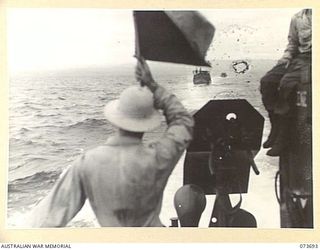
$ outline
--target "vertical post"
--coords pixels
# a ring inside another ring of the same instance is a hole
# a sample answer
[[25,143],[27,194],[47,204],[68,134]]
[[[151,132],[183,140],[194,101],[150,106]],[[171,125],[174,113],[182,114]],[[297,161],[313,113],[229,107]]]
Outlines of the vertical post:
[[135,55],[138,59],[141,56],[140,49],[139,36],[137,15],[137,11],[133,11],[134,26],[135,30]]
[[281,228],[313,228],[313,201],[312,178],[312,125],[310,121],[311,110],[310,101],[306,101],[311,95],[311,77],[305,77],[307,81],[298,82],[296,93],[296,104],[289,133],[291,134],[291,140],[286,150],[281,154],[279,163],[280,171],[280,179],[281,201],[280,208]]

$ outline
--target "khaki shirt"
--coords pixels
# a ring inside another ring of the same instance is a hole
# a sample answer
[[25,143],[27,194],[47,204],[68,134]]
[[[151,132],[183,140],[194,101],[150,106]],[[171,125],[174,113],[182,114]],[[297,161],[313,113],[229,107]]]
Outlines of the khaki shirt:
[[159,218],[162,202],[163,192],[168,179],[176,164],[192,138],[193,119],[174,95],[170,94],[162,87],[158,87],[154,94],[156,108],[163,110],[169,127],[164,134],[158,141],[144,145],[140,139],[119,135],[109,138],[105,144],[84,153],[59,179],[47,197],[43,199],[33,212],[29,227],[58,227],[65,226],[79,211],[87,198],[101,226],[124,227],[130,227],[163,226]]
[[304,9],[293,16],[291,20],[288,38],[288,44],[284,53],[283,58],[290,59],[294,58],[297,54],[302,53],[307,53],[311,52],[312,46],[312,16],[311,9]]

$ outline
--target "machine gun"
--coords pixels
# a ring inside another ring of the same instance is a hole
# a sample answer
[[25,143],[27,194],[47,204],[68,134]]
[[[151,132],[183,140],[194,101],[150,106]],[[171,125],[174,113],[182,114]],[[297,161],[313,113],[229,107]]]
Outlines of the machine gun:
[[[240,208],[242,199],[241,194],[247,193],[250,169],[250,165],[256,174],[260,174],[254,162],[254,154],[259,151],[261,143],[264,122],[264,118],[244,99],[238,99],[236,100],[211,100],[198,111],[194,115],[195,123],[194,134],[194,138],[187,150],[184,165],[184,178],[183,182],[184,186],[178,190],[175,196],[175,205],[181,226],[198,226],[201,214],[205,206],[204,198],[206,194],[216,194],[216,197],[209,225],[209,227],[235,227],[239,226],[252,227],[256,226],[255,217],[248,212]],[[240,202],[233,208],[230,201],[229,194],[240,194]],[[244,223],[241,218],[246,218]],[[177,226],[177,220],[173,222]]]

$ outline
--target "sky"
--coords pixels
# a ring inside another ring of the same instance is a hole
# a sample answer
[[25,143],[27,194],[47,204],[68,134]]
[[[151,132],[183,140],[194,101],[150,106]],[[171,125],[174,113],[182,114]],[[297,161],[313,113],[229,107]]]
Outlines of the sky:
[[[92,9],[54,9],[10,8],[7,13],[7,33],[8,65],[11,72],[19,71],[60,69],[80,67],[109,66],[134,63],[134,28],[132,14],[132,10]],[[282,54],[287,42],[287,38],[291,16],[300,9],[204,9],[198,11],[206,17],[216,28],[215,36],[207,55],[207,60],[233,59],[278,59]]]

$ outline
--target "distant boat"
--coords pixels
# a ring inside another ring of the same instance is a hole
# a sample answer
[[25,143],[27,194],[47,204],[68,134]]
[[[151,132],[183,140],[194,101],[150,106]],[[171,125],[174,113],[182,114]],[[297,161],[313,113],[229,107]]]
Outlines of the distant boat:
[[220,76],[221,77],[227,77],[227,74],[224,72],[222,72]]
[[203,70],[201,68],[198,70],[197,68],[194,72],[193,70],[193,83],[196,84],[210,84],[211,82],[211,77],[209,71]]

